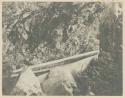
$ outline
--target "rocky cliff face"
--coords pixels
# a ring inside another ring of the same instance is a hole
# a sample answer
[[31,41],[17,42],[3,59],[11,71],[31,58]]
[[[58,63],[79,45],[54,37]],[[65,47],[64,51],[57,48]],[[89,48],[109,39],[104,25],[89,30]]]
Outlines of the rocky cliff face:
[[[123,41],[122,36],[122,16],[121,9],[122,9],[120,4],[112,4],[112,5],[108,10],[107,12],[110,13],[105,16],[105,18],[100,26],[100,38],[101,36],[100,45],[100,50],[99,61],[101,65],[105,66],[104,70],[105,72],[102,71],[102,72],[104,75],[104,80],[108,81],[108,82],[111,87],[111,89],[108,88],[111,93],[115,95],[121,95],[122,93],[122,80],[122,52],[123,54],[122,45],[123,45],[122,42]],[[106,75],[109,74],[109,76]]]
[[[120,95],[122,91],[122,31],[122,5],[119,3],[114,3],[92,2],[62,2],[64,3],[56,2],[47,3],[43,2],[12,2],[4,2],[2,12],[3,18],[2,23],[3,33],[3,38],[3,87],[5,95],[7,91],[6,86],[7,82],[10,78],[10,74],[11,74],[13,70],[18,69],[22,67],[35,65],[41,63],[58,59],[82,53],[89,51],[100,49],[99,60],[92,61],[92,63],[82,75],[86,74],[89,84],[88,84],[93,90],[96,95]],[[56,76],[61,80],[62,81],[60,76]],[[71,81],[74,81],[70,75]],[[68,76],[63,76],[67,79]],[[116,83],[120,84],[116,86]],[[72,93],[72,87],[71,90],[69,89]],[[56,74],[56,71],[53,72]],[[55,83],[56,81],[52,82]],[[64,90],[64,88],[61,89]],[[49,92],[54,93],[55,92]]]
[[[98,28],[100,15],[104,8],[104,4],[102,3],[97,2],[89,3],[76,3],[72,2],[66,3],[46,3],[48,4],[40,3],[26,3],[22,2],[24,3],[3,3],[3,9],[4,7],[3,16],[3,28],[3,43],[4,41],[3,50],[3,57],[5,57],[3,62],[7,62],[10,58],[10,62],[15,63],[14,65],[19,67],[18,63],[19,64],[24,63],[28,63],[33,64],[45,62],[69,56],[82,53],[88,51],[95,50],[99,48],[99,41],[97,37],[99,33]],[[14,60],[15,58],[16,62]]]
[[[91,69],[89,76],[95,80],[94,82],[93,80],[95,90],[95,94],[100,95],[106,95],[104,94],[111,95],[122,95],[122,59],[122,52],[123,54],[122,45],[123,45],[122,42],[122,10],[121,12],[122,7],[121,4],[116,4],[114,3],[110,5],[112,6],[107,6],[106,11],[107,14],[104,15],[102,20],[100,23],[100,28],[99,26],[100,34],[100,51],[97,63],[93,64],[92,65],[90,69]],[[92,73],[93,70],[93,75]],[[95,69],[95,73],[94,71]],[[96,74],[96,78],[95,76]]]
[[[99,48],[99,41],[97,37],[99,33],[98,31],[99,19],[100,15],[104,8],[104,4],[99,2],[95,2],[89,3],[90,2],[82,3],[72,2],[64,3],[66,2],[60,3],[54,3],[56,2],[48,3],[38,3],[20,2],[22,3],[16,2],[4,2],[3,5],[3,9],[2,13],[3,17],[3,22],[2,26],[3,30],[3,53],[2,51],[3,57],[3,73],[5,77],[9,77],[9,74],[11,74],[12,70],[18,69],[22,67],[27,66],[38,64],[45,62],[63,58],[77,54],[83,53],[87,51],[95,50]],[[3,77],[3,81],[6,81],[6,78]]]

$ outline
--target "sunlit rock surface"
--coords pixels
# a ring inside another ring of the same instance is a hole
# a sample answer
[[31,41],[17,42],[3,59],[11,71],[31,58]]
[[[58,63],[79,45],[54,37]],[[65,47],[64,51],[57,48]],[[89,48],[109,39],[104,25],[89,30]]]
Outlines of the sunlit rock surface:
[[30,69],[27,69],[27,70],[23,72],[20,76],[18,81],[11,94],[14,95],[43,95],[43,93],[41,89],[40,82],[39,83],[38,79],[33,73]]

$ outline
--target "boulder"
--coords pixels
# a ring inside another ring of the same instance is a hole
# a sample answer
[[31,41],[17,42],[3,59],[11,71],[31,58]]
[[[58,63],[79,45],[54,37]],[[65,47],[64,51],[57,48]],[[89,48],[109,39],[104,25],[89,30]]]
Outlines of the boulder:
[[27,69],[23,72],[21,74],[18,80],[18,81],[13,89],[11,93],[13,95],[25,95],[29,96],[34,95],[43,95],[42,89],[41,88],[40,83],[36,76],[33,74],[32,70],[28,68],[29,69]]
[[57,67],[51,70],[50,71],[47,76],[45,80],[43,81],[42,86],[42,87],[44,91],[47,95],[61,95],[65,96],[66,95],[71,95],[69,96],[73,95],[73,89],[77,87],[77,86],[73,77],[70,71],[61,67]]

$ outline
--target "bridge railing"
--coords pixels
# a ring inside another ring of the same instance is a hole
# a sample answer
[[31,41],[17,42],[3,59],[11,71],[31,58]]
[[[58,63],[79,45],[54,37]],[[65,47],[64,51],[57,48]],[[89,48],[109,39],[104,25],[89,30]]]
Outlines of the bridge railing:
[[[43,72],[43,73],[48,71],[50,68],[57,66],[59,66],[71,63],[78,61],[82,59],[83,59],[96,55],[98,55],[99,51],[100,50],[95,50],[97,51],[93,51],[81,54],[72,56],[65,58],[57,60],[51,61],[49,62],[36,65],[29,66],[29,68],[31,68],[34,74],[37,74],[39,72]],[[23,69],[24,68],[21,68],[17,70],[14,70],[11,76],[12,77],[17,77]]]

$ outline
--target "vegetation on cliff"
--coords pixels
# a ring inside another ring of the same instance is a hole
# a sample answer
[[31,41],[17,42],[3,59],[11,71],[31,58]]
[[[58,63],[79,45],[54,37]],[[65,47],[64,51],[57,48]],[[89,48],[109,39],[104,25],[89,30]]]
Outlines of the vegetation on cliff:
[[[42,63],[70,56],[94,50],[100,50],[99,58],[98,61],[94,61],[94,64],[90,65],[87,69],[83,75],[86,74],[89,81],[91,81],[90,85],[96,95],[120,95],[122,92],[122,10],[121,12],[122,7],[121,3],[115,3],[93,2],[51,2],[3,2],[2,16],[2,22],[3,48],[2,53],[3,57],[2,61],[3,65],[3,81],[6,87],[6,79],[9,79],[12,71],[19,68],[27,66],[31,66]],[[117,82],[120,84],[116,86]]]

